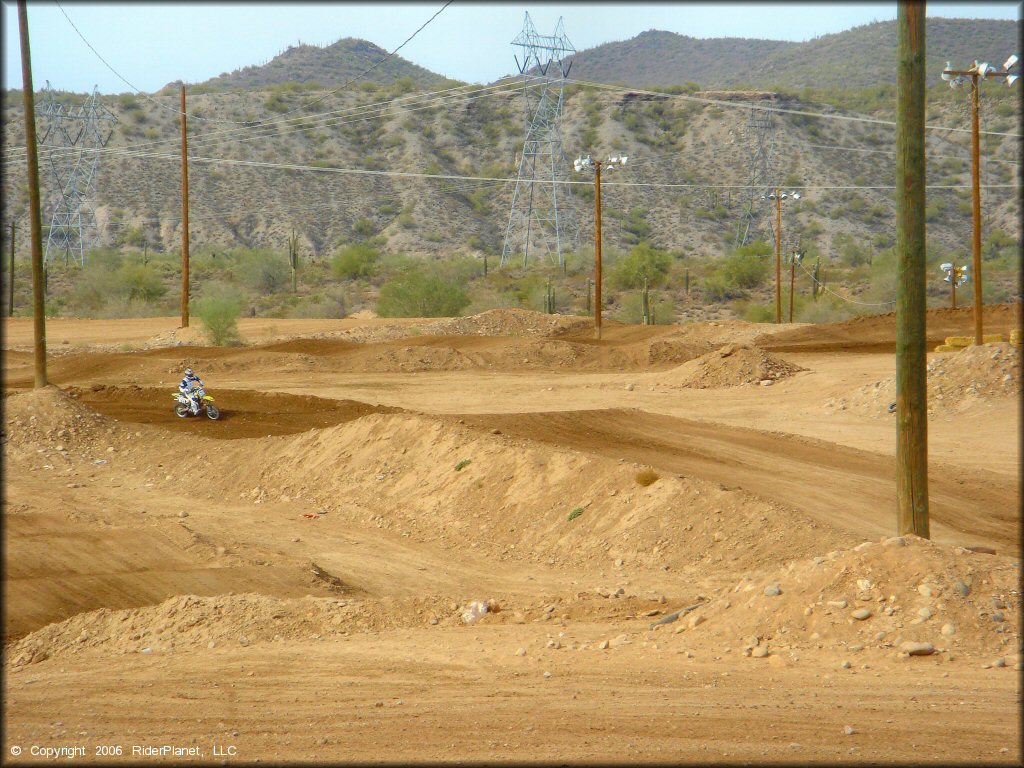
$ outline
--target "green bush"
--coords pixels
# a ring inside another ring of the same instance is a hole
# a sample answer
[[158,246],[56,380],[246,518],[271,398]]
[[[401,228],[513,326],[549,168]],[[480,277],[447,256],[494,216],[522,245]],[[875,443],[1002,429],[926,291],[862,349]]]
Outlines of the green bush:
[[[659,325],[672,324],[675,320],[675,304],[669,295],[652,293],[649,298],[649,302],[652,324]],[[615,319],[622,323],[639,324],[643,322],[643,305],[642,292],[628,294],[622,297],[619,311],[615,314]]]
[[195,302],[195,314],[199,317],[212,344],[222,346],[238,340],[237,319],[242,309],[242,298],[236,290],[223,284],[217,284],[207,288],[204,292],[204,296]]
[[114,288],[114,292],[126,296],[130,299],[148,302],[157,300],[164,296],[168,290],[153,267],[136,263],[127,263],[122,266],[115,275],[118,285]]
[[285,257],[269,251],[253,251],[242,258],[238,268],[244,282],[264,295],[275,293],[290,284],[291,274],[290,266]]
[[377,314],[383,317],[439,317],[456,316],[471,302],[465,288],[455,283],[449,282],[439,277],[425,273],[422,269],[416,268],[389,280],[382,285],[377,306]]
[[738,248],[726,258],[720,270],[721,275],[726,284],[741,289],[752,289],[760,285],[766,279],[770,266],[769,259],[765,258],[770,249],[767,245],[758,241],[754,243]]
[[111,286],[114,281],[113,272],[103,263],[85,269],[75,282],[71,294],[69,303],[71,307],[81,313],[86,314],[98,311],[104,308],[111,293]]
[[774,304],[751,303],[746,305],[742,313],[742,318],[748,322],[763,323],[767,323],[774,322],[776,313]]
[[648,278],[650,286],[659,284],[667,273],[672,264],[672,259],[666,252],[655,249],[645,243],[641,243],[633,248],[626,256],[618,260],[611,271],[610,277],[613,287],[624,290],[639,288],[643,286],[644,276]]
[[353,279],[368,278],[374,275],[377,271],[380,254],[375,248],[364,243],[358,243],[346,247],[339,251],[332,259],[332,272],[341,279]]

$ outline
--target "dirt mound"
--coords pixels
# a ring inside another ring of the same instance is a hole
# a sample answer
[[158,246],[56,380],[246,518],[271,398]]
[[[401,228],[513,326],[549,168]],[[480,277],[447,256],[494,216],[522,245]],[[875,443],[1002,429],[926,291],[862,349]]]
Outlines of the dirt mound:
[[[927,387],[928,409],[930,413],[954,413],[963,411],[988,398],[1016,395],[1021,392],[1021,356],[1019,347],[1004,342],[970,346],[956,352],[939,354],[927,365]],[[827,409],[848,410],[881,418],[889,415],[889,405],[896,401],[896,384],[894,375],[854,390],[848,397],[828,399],[823,406]]]
[[796,561],[768,574],[743,578],[700,611],[706,622],[688,630],[693,636],[728,643],[737,654],[752,646],[767,645],[771,653],[782,654],[800,649],[829,647],[853,654],[863,649],[900,651],[904,642],[929,643],[941,653],[997,656],[1020,653],[1020,563],[1003,556],[977,554],[965,548],[940,545],[911,535],[864,543],[845,551],[836,551],[808,560]]
[[71,448],[94,443],[101,434],[112,435],[126,430],[114,420],[108,418],[81,404],[56,386],[48,386],[43,388],[7,395],[4,400],[3,438],[5,445],[14,448],[28,448],[49,449],[62,453]]
[[449,318],[412,325],[390,325],[357,328],[337,334],[338,338],[365,343],[384,341],[419,335],[439,336],[553,336],[581,331],[591,325],[590,318],[548,314],[516,308],[500,308],[466,317]]
[[[895,311],[886,314],[861,316],[840,322],[802,325],[757,337],[755,343],[772,352],[853,351],[895,352],[896,318]],[[926,340],[929,348],[942,344],[947,336],[974,334],[973,309],[969,306],[956,309],[946,308],[933,308],[926,311]],[[1018,310],[1014,304],[986,305],[983,309],[984,332],[1009,334],[1010,330],[1020,324],[1016,316]]]
[[[645,486],[637,478],[642,466],[470,428],[452,420],[407,415],[372,414],[343,425],[296,435],[227,445],[196,441],[192,460],[223,481],[217,494],[254,503],[300,498],[325,510],[330,520],[358,527],[382,529],[416,542],[427,542],[454,551],[468,551],[500,561],[526,561],[564,566],[603,567],[620,559],[627,569],[695,570],[714,564],[747,569],[854,543],[847,534],[739,490],[728,490],[699,478],[657,477]],[[188,474],[173,484],[185,488],[194,481],[197,495],[209,492],[201,476]],[[794,528],[805,532],[800,538],[789,535]]]
[[503,308],[491,310],[472,316],[447,320],[425,327],[423,332],[444,335],[526,336],[552,336],[579,331],[591,326],[591,318],[550,314],[515,308]]
[[104,654],[165,653],[223,645],[246,646],[264,643],[316,639],[345,635],[351,632],[424,624],[431,616],[450,611],[450,602],[428,596],[410,600],[308,597],[287,599],[258,594],[232,594],[212,596],[185,595],[174,597],[154,606],[118,610],[98,609],[43,627],[8,646],[5,653],[15,667],[100,648]]
[[699,388],[713,388],[728,387],[783,379],[805,369],[781,359],[755,346],[728,344],[655,377],[657,383],[669,386]]

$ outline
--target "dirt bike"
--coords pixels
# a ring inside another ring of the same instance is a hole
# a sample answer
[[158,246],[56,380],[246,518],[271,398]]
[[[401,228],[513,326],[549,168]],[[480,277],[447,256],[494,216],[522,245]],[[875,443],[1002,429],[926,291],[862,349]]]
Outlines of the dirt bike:
[[[207,417],[212,420],[217,420],[220,416],[220,412],[218,408],[214,403],[214,398],[206,393],[204,388],[200,387],[193,390],[193,394],[199,399],[199,403],[200,411],[205,411]],[[191,403],[190,399],[180,392],[172,394],[176,402],[174,409],[175,414],[180,418],[186,418],[192,414]]]

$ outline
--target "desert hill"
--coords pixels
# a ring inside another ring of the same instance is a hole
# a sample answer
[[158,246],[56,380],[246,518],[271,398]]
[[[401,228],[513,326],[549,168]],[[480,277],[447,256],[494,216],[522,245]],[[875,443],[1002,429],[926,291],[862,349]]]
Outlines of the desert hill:
[[[897,83],[893,62],[897,41],[897,21],[882,21],[819,37],[802,43],[757,39],[731,38],[701,39],[654,29],[625,41],[616,41],[579,52],[574,60],[572,75],[583,80],[653,86],[669,86],[695,82],[706,88],[734,88],[741,87],[841,89],[864,88]],[[975,58],[1001,66],[1009,54],[1018,51],[1021,23],[1001,20],[928,18],[926,25],[926,66],[930,83],[937,80],[947,60],[958,66],[968,66]],[[799,6],[793,6],[791,13],[800,13]]]
[[271,85],[297,82],[306,84],[314,83],[325,88],[336,88],[344,85],[355,78],[357,82],[369,82],[382,85],[406,78],[415,86],[428,89],[443,87],[448,79],[397,56],[388,57],[388,52],[371,42],[353,38],[343,38],[328,46],[303,44],[288,47],[264,65],[250,65],[228,73],[223,73],[200,84],[199,88],[212,90],[261,89]]

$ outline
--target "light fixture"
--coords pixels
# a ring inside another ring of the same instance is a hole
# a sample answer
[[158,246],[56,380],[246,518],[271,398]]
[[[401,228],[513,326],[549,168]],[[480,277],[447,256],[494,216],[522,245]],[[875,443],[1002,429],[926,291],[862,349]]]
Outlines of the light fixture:
[[1019,59],[1017,55],[1010,55],[1006,61],[1003,66],[1004,70],[1008,70],[1016,64]]
[[1017,75],[1007,75],[1005,79],[1008,87],[1012,86],[1013,84],[1020,77]]
[[984,62],[977,66],[977,71],[980,79],[985,80],[988,73],[997,71],[988,62]]
[[947,272],[951,271],[953,267],[952,263],[947,262],[940,265],[940,269],[946,272]]
[[943,72],[941,76],[942,80],[947,82],[951,81],[952,77],[947,71],[952,69],[951,61],[947,61],[945,66],[945,70],[948,70]]

